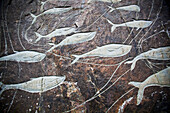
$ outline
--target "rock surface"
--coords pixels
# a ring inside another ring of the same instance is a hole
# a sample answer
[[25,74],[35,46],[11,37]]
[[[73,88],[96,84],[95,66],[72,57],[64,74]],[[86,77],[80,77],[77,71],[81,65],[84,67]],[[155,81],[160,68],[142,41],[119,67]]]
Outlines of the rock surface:
[[[169,13],[169,6],[167,0],[123,0],[117,4],[99,2],[95,2],[91,4],[87,4],[87,0],[76,0],[64,1],[50,0],[50,2],[45,3],[44,7],[41,6],[40,0],[1,0],[1,13],[0,52],[0,56],[11,55],[14,51],[32,50],[44,53],[51,47],[48,43],[51,42],[57,44],[68,36],[60,36],[54,37],[50,40],[44,38],[35,44],[34,42],[37,38],[34,32],[36,31],[42,35],[48,34],[58,28],[69,27],[77,27],[78,31],[83,32],[96,31],[97,33],[94,39],[90,41],[78,44],[62,46],[54,49],[52,53],[48,53],[45,59],[38,63],[31,63],[5,62],[7,61],[0,62],[0,81],[6,84],[13,84],[27,81],[31,78],[34,78],[46,75],[66,75],[66,81],[58,87],[49,91],[39,94],[33,94],[18,90],[8,90],[3,93],[0,98],[0,112],[23,113],[29,112],[44,113],[60,113],[74,108],[95,95],[107,82],[115,70],[120,62],[130,57],[134,57],[143,52],[150,50],[151,48],[155,48],[169,46],[170,42],[169,35],[169,22],[170,18]],[[115,73],[113,77],[106,87],[101,92],[105,90],[117,80],[118,80],[112,87],[100,95],[90,101],[83,104],[71,112],[74,113],[103,113],[107,111],[117,99],[134,87],[127,84],[131,81],[137,81],[142,82],[151,75],[169,66],[169,61],[145,60],[139,60],[136,65],[135,69],[133,71],[129,71],[119,79],[120,76],[130,69],[130,65],[122,64]],[[138,89],[136,88],[119,100],[109,111],[111,113],[117,113],[122,103],[131,97],[134,97],[124,108],[124,113],[166,113],[170,112],[169,103],[170,105],[170,88],[164,87],[150,87],[145,90],[143,100],[139,106],[136,105],[136,97]],[[115,44],[121,44],[132,45],[132,49],[129,54],[122,57],[113,58],[93,57],[86,57],[82,58],[75,64],[71,65],[71,62],[76,58],[71,55],[76,54],[82,54],[101,46],[114,43]],[[154,24],[147,28],[138,30],[128,27],[117,27],[113,33],[111,33],[111,25],[107,22],[106,18],[116,24],[122,23],[135,20],[152,20]],[[56,7],[67,7],[69,6],[73,7],[73,10],[60,15],[53,15],[51,14],[38,17],[35,23],[28,29],[33,19],[30,15],[30,13],[37,15],[48,9]],[[134,4],[139,6],[141,10],[139,13],[120,10],[117,10],[110,13],[107,11],[109,10],[107,6],[117,7]],[[145,40],[139,48],[138,44],[141,39]],[[25,39],[26,35],[30,42]]]

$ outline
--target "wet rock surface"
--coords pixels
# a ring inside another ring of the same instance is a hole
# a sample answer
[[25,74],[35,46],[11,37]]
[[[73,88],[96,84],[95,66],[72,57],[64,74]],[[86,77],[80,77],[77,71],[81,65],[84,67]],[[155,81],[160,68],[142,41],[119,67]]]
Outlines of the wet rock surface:
[[[0,62],[0,81],[5,84],[15,84],[25,82],[33,78],[52,75],[61,76],[66,76],[65,82],[58,87],[46,92],[39,94],[33,94],[20,90],[7,90],[3,92],[0,98],[0,112],[23,113],[29,112],[52,113],[60,113],[79,106],[79,107],[69,112],[84,113],[105,113],[110,107],[109,113],[114,113],[118,112],[120,107],[125,101],[131,97],[134,97],[123,109],[124,113],[166,113],[170,112],[169,103],[170,105],[170,88],[166,87],[149,87],[145,89],[144,96],[142,102],[137,107],[136,102],[138,88],[131,89],[133,86],[127,84],[131,81],[135,81],[142,82],[151,75],[165,69],[169,64],[168,60],[163,61],[157,60],[139,60],[136,65],[135,69],[132,71],[129,70],[131,65],[122,63],[122,65],[118,64],[128,58],[130,61],[134,57],[153,48],[156,48],[169,46],[170,42],[169,37],[169,8],[167,0],[122,0],[121,2],[113,4],[111,3],[96,2],[91,4],[87,4],[87,0],[80,0],[62,1],[52,0],[46,3],[43,8],[39,0],[3,0],[1,3],[1,10],[0,55],[4,56],[12,54],[16,51],[30,50],[44,53],[52,46],[47,43],[53,43],[57,44],[67,37],[73,34],[53,37],[51,40],[43,38],[35,44],[34,42],[37,38],[34,32],[38,32],[42,35],[48,34],[58,28],[69,27],[75,27],[78,31],[83,32],[95,31],[97,33],[94,39],[89,41],[77,44],[67,45],[55,48],[51,53],[46,53],[46,58],[37,63],[23,63],[8,61],[4,61]],[[71,63],[75,58],[72,54],[80,55],[107,44],[116,44],[133,45],[130,53],[121,57],[110,58],[96,57],[84,57],[78,60],[75,64],[71,65]],[[108,19],[114,23],[117,24],[123,23],[135,20],[149,20],[153,21],[153,24],[147,28],[136,30],[136,28],[124,27],[118,27],[111,33],[111,24],[108,23],[106,19]],[[33,19],[30,15],[30,13],[37,15],[51,8],[64,7],[68,7],[70,6],[74,8],[72,10],[62,14],[48,14],[38,17],[35,23],[30,27]],[[117,7],[124,6],[133,4],[138,5],[142,11],[136,12],[117,10],[110,13],[108,6]],[[95,95],[109,80],[114,72],[114,75],[112,79],[102,91],[104,92],[88,102],[86,101]],[[120,99],[118,98],[126,93],[128,93]],[[27,37],[30,42],[26,41],[26,35]],[[143,39],[143,43],[138,43]],[[116,102],[113,107],[111,107],[114,102]],[[114,85],[111,87],[105,91],[111,85]]]

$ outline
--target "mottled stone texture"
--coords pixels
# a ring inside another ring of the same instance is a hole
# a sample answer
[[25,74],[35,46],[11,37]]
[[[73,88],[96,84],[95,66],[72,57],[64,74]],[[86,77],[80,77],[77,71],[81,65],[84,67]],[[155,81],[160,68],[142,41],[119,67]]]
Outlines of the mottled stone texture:
[[[95,93],[105,85],[118,65],[114,65],[124,60],[129,57],[134,57],[143,52],[150,50],[151,48],[155,48],[169,46],[170,42],[168,37],[169,21],[169,8],[167,0],[122,0],[122,2],[114,4],[109,3],[97,2],[87,5],[87,0],[81,0],[59,1],[55,0],[47,3],[43,6],[45,10],[55,7],[62,7],[71,6],[75,9],[61,15],[46,15],[39,17],[27,33],[28,38],[33,42],[31,43],[27,42],[24,37],[26,30],[30,25],[32,21],[32,17],[30,16],[30,12],[36,15],[41,13],[39,0],[1,0],[1,13],[0,52],[0,56],[8,55],[13,53],[12,44],[15,51],[23,51],[24,49],[21,45],[18,37],[20,37],[22,43],[26,50],[34,50],[40,52],[44,52],[51,47],[48,43],[50,42],[59,43],[67,36],[54,37],[50,40],[42,39],[37,44],[32,44],[37,37],[34,33],[35,31],[43,35],[50,33],[57,28],[66,27],[77,27],[80,32],[96,31],[97,33],[93,40],[79,44],[70,45],[59,47],[53,50],[53,53],[66,57],[58,57],[51,53],[48,53],[46,58],[42,62],[30,64],[26,63],[8,62],[0,62],[0,81],[6,84],[11,84],[24,82],[32,78],[48,75],[66,75],[66,82],[56,88],[41,94],[33,94],[18,90],[8,90],[3,93],[0,98],[0,112],[23,113],[29,112],[54,113],[60,113],[71,109],[79,105],[96,94]],[[122,77],[108,90],[94,99],[86,103],[73,111],[71,113],[101,113],[106,112],[111,105],[121,96],[132,88],[134,87],[127,84],[131,81],[143,81],[152,74],[157,72],[165,68],[169,65],[169,61],[143,60],[138,61],[134,70],[127,73]],[[124,113],[166,113],[170,112],[170,91],[169,93],[170,88],[160,87],[150,87],[145,90],[143,100],[139,106],[136,105],[136,97],[138,89],[136,88],[119,100],[109,111],[110,113],[114,113],[118,112],[119,106],[126,100],[131,97],[134,97],[124,108]],[[99,57],[81,58],[78,62],[73,65],[69,65],[74,59],[73,54],[82,54],[94,49],[98,46],[106,45],[111,43],[133,45],[132,49],[130,53],[122,57],[116,58],[103,58]],[[119,27],[112,33],[110,32],[111,26],[106,20],[106,18],[110,20],[114,23],[119,24],[127,21],[138,20],[156,20],[153,25],[145,29],[138,30],[126,27]],[[108,9],[107,5],[115,7],[134,4],[135,4],[140,6],[141,10],[139,13],[117,10],[110,13],[105,13]],[[103,90],[111,85],[125,72],[130,69],[130,65],[122,64],[117,71],[107,86]],[[146,39],[153,34],[154,36],[141,44],[142,49],[137,46],[141,38]],[[155,34],[164,29],[167,32],[162,32],[156,35]],[[86,8],[85,10],[81,12],[82,8]],[[7,43],[7,50],[4,48]]]

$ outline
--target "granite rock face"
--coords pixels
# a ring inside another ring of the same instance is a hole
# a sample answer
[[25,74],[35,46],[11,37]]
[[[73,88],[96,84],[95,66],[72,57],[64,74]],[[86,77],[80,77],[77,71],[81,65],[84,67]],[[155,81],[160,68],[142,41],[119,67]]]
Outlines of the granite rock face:
[[[122,0],[121,2],[113,4],[112,3],[96,2],[87,5],[88,0],[50,0],[43,5],[39,0],[1,0],[1,10],[0,17],[1,21],[0,44],[0,57],[9,55],[14,53],[17,51],[35,51],[46,54],[46,56],[41,62],[33,63],[24,63],[8,61],[0,61],[0,82],[7,84],[15,84],[24,82],[34,78],[45,76],[50,76],[54,75],[59,76],[66,76],[66,80],[58,87],[46,92],[39,94],[34,94],[19,90],[7,90],[3,92],[0,98],[0,112],[21,113],[31,112],[42,113],[59,113],[71,110],[72,109],[71,113],[103,113],[108,111],[110,113],[158,113],[166,113],[170,112],[169,103],[170,105],[170,88],[166,87],[149,87],[145,89],[142,102],[137,107],[136,102],[138,89],[128,84],[131,81],[136,81],[141,82],[148,78],[149,76],[162,70],[169,66],[169,60],[140,60],[137,62],[134,70],[130,72],[131,64],[124,64],[124,60],[130,60],[140,54],[155,48],[170,46],[169,31],[169,6],[167,0]],[[58,44],[67,37],[77,33],[72,33],[68,35],[56,36],[49,40],[48,38],[43,38],[35,44],[36,37],[35,32],[45,36],[57,29],[66,27],[72,27],[76,28],[78,32],[96,32],[96,36],[92,40],[81,43],[61,46],[54,49],[51,53],[46,51],[52,47],[49,43]],[[120,57],[81,57],[75,64],[71,65],[71,62],[76,58],[72,55],[80,55],[108,44],[116,44],[131,45],[132,47],[131,51],[127,54]],[[152,21],[152,25],[146,28],[137,30],[134,28],[125,26],[117,27],[112,33],[111,30],[112,25],[108,23],[107,19],[108,19],[115,24],[120,24],[136,20]],[[60,14],[46,14],[41,16],[36,19],[35,23],[31,25],[33,18],[30,13],[37,15],[49,9],[56,8],[67,8],[71,6],[73,9],[67,12]],[[138,5],[140,8],[140,12],[120,10],[117,9],[110,13],[108,6],[116,8],[129,5]],[[96,92],[103,93],[98,95],[99,94]]]

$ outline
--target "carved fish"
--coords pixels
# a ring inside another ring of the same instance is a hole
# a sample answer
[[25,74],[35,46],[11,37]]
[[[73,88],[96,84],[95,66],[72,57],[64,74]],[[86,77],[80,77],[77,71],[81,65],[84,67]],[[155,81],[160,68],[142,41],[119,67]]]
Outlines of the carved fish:
[[161,60],[170,60],[170,47],[160,47],[162,48],[153,49],[146,52],[142,53],[134,58],[132,61],[128,61],[124,63],[127,64],[128,64],[132,63],[131,68],[132,71],[135,67],[137,61],[141,59],[146,59]]
[[72,0],[47,0],[43,2],[41,0],[40,4],[41,2],[41,6],[40,10],[43,11],[43,9],[44,5],[48,2],[53,4],[54,2],[54,4],[58,1],[74,1]]
[[122,1],[120,0],[90,0],[86,3],[91,3],[97,1],[105,2],[112,3],[116,3]]
[[2,90],[0,92],[0,96],[5,90],[14,89],[18,89],[23,90],[30,93],[40,93],[45,92],[54,88],[58,86],[63,83],[66,77],[64,76],[45,76],[43,77],[33,78],[29,81],[17,84],[4,85],[1,81],[0,84]]
[[48,2],[54,4],[58,1],[74,1],[72,0],[46,0],[45,2],[41,2],[42,7]]
[[111,30],[112,33],[116,28],[116,27],[125,26],[137,28],[137,30],[140,28],[145,28],[149,27],[152,23],[152,21],[139,20],[135,21],[136,20],[128,22],[120,24],[114,24],[109,20],[107,19],[108,22],[112,25]]
[[165,69],[160,71],[160,72],[154,74],[148,77],[145,81],[141,82],[129,82],[129,84],[134,86],[138,88],[139,88],[137,98],[137,104],[138,106],[141,102],[143,97],[144,89],[151,86],[157,86],[166,87],[170,87],[170,67],[169,67]]
[[92,40],[95,36],[96,34],[96,32],[89,32],[87,33],[80,33],[74,34],[65,38],[65,39],[58,44],[56,45],[52,45],[54,46],[47,51],[48,52],[49,52],[53,50],[55,48],[59,46],[67,45],[81,43]]
[[69,11],[73,9],[72,7],[67,7],[69,8],[54,8],[47,10],[42,13],[38,15],[37,16],[31,13],[30,14],[33,18],[33,20],[31,24],[34,24],[37,18],[40,16],[47,14],[61,14]]
[[130,52],[130,51],[132,47],[131,45],[114,44],[113,44],[108,44],[110,45],[101,46],[103,47],[98,47],[95,49],[84,54],[80,55],[71,55],[77,58],[70,64],[73,64],[79,60],[80,58],[89,56],[93,56],[106,57],[120,57],[125,55]]
[[140,12],[140,7],[136,5],[128,5],[130,6],[125,6],[114,8],[110,6],[107,6],[112,10],[108,11],[111,12],[117,9],[118,10],[122,10],[131,11]]
[[49,2],[61,1],[74,1],[72,0],[46,0]]
[[76,29],[77,28],[71,27],[64,27],[66,28],[61,28],[57,29],[50,33],[44,36],[43,36],[36,32],[35,33],[38,38],[36,39],[35,44],[37,42],[42,38],[46,38],[46,36],[49,40],[50,39],[53,37],[57,36],[68,35],[68,34],[77,32]]
[[16,52],[16,53],[1,57],[0,60],[1,61],[13,61],[20,62],[33,63],[42,61],[46,56],[46,54],[33,51],[22,51],[20,52]]

